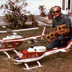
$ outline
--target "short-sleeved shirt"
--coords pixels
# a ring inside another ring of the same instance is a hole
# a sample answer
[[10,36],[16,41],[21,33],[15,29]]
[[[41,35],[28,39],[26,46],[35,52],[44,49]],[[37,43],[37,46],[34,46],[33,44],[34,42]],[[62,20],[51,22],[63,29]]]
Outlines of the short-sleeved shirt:
[[55,28],[59,25],[66,24],[67,29],[69,27],[71,27],[71,21],[68,16],[67,16],[63,14],[61,14],[61,18],[60,19],[54,18],[53,20],[52,27]]

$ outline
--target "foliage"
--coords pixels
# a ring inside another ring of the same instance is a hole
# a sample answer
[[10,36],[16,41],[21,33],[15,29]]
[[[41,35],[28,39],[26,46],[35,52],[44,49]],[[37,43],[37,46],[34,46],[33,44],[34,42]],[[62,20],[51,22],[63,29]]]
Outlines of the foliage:
[[34,17],[34,15],[32,14],[30,14],[29,17]]
[[38,23],[35,19],[32,23],[33,27],[37,27],[38,25]]
[[10,23],[10,27],[11,26],[14,28],[23,27],[25,23],[27,20],[27,15],[25,14],[29,13],[31,13],[24,8],[27,7],[28,3],[27,5],[26,0],[8,0],[6,3],[1,5],[0,8],[0,9],[4,9],[4,18],[5,22],[6,22]]
[[49,10],[50,11],[47,13],[52,15],[52,8],[53,8],[52,6]]
[[38,9],[39,8],[41,12],[42,14],[46,8],[45,9],[45,5],[39,5]]
[[32,21],[34,20],[34,15],[32,14],[29,15],[29,20]]

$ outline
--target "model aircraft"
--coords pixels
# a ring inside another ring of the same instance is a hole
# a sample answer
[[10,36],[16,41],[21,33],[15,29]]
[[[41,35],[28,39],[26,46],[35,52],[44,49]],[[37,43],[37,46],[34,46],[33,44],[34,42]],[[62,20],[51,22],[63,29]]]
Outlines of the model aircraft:
[[[13,33],[13,35],[10,35],[10,34],[6,37],[1,39],[0,42],[0,51],[3,51],[8,57],[9,59],[10,57],[10,55],[5,51],[14,50],[15,49],[23,43],[23,41],[28,40],[35,39],[39,37],[42,37],[46,34],[44,34],[46,27],[43,27],[42,33],[39,35],[27,37],[23,37],[19,35],[16,34],[18,33]],[[0,33],[4,33],[8,32],[8,33],[12,32],[21,31],[32,30],[37,29],[39,28],[31,28],[27,29],[14,30],[10,31],[12,30],[4,31],[0,31]]]
[[[22,69],[28,70],[33,68],[42,67],[44,65],[40,65],[42,64],[38,61],[41,59],[49,55],[60,52],[66,52],[67,48],[68,50],[72,44],[72,39],[71,39],[68,44],[64,47],[58,48],[57,47],[49,50],[47,50],[45,46],[34,46],[32,45],[29,49],[25,50],[22,50],[18,52],[14,50],[16,53],[17,55],[12,59],[16,62],[13,64],[20,64],[25,63],[23,64],[27,67]],[[39,66],[29,67],[27,63],[32,62],[33,62],[36,61],[38,65]],[[32,44],[33,44],[33,43],[32,42]]]

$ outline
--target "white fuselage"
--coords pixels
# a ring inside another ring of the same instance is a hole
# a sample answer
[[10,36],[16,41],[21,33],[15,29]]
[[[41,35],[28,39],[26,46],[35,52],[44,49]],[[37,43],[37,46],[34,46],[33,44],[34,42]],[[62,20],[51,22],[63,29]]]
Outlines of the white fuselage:
[[67,46],[59,49],[57,48],[55,48],[49,51],[45,51],[40,57],[31,58],[18,60],[14,59],[14,61],[19,62],[24,62],[24,63],[36,61],[41,59],[49,55],[59,52],[65,52],[66,50],[66,49],[70,48],[70,47],[72,44],[72,42],[70,42]]

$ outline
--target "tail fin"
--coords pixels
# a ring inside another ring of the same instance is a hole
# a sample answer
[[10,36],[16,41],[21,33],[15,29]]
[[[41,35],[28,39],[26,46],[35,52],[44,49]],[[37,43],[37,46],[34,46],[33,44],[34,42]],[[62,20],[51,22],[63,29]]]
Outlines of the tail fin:
[[46,26],[45,28],[44,26],[41,34],[41,35],[45,35]]

